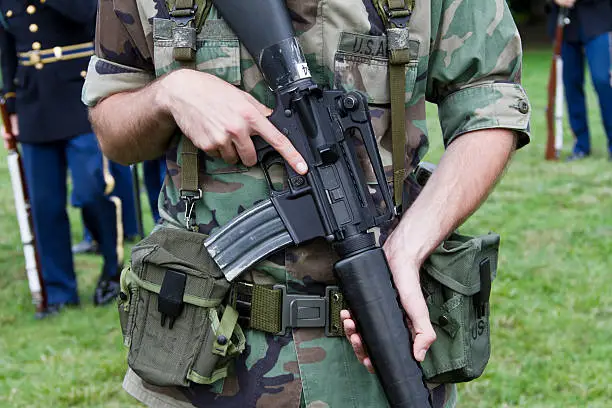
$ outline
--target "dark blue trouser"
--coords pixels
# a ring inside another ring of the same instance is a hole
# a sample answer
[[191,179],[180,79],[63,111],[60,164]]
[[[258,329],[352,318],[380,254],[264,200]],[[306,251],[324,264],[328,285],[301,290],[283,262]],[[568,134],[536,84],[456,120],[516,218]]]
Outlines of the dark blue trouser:
[[160,218],[158,207],[158,201],[160,192],[164,181],[166,170],[165,156],[160,158],[155,160],[148,160],[143,162],[143,177],[154,222],[157,223]]
[[70,225],[66,209],[67,201],[67,169],[69,169],[73,185],[74,197],[81,205],[83,217],[100,246],[104,258],[103,275],[107,278],[117,277],[119,262],[117,227],[117,207],[104,195],[105,185],[102,168],[102,155],[99,149],[95,135],[90,133],[77,136],[69,140],[40,144],[22,143],[23,163],[30,196],[32,215],[45,286],[49,304],[64,303],[77,303],[79,299],[71,249]]
[[586,100],[584,87],[585,57],[589,67],[593,84],[598,96],[601,114],[608,141],[608,152],[612,154],[612,82],[611,73],[612,65],[611,61],[612,33],[605,33],[590,40],[577,43],[564,42],[562,47],[563,69],[563,77],[570,124],[576,139],[573,153],[591,154],[591,149]]
[[[135,237],[138,233],[138,228],[137,224],[135,202],[132,179],[130,167],[121,165],[109,160],[110,172],[114,179],[115,183],[115,187],[110,195],[117,196],[121,201],[123,232],[124,237]],[[84,226],[84,240],[89,241],[93,239],[90,232],[86,226]],[[72,205],[76,207],[81,207],[73,193],[72,200]]]

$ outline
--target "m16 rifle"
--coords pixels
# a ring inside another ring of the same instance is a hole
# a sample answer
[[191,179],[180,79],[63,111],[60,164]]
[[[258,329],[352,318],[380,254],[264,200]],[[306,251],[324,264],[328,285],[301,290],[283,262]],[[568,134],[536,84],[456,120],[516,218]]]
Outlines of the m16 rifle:
[[[372,127],[367,100],[361,93],[321,89],[313,81],[303,53],[295,37],[288,11],[283,0],[213,0],[213,4],[253,57],[276,99],[276,106],[269,119],[291,142],[307,162],[310,171],[303,176],[294,171],[275,150],[259,137],[254,138],[259,162],[265,173],[270,189],[271,198],[242,213],[206,240],[206,248],[230,281],[254,264],[274,252],[291,245],[298,245],[322,236],[330,241],[341,259],[334,266],[334,270],[391,407],[425,407],[431,404],[420,367],[412,355],[412,341],[383,250],[376,243],[371,228],[383,225],[394,217],[394,209]],[[386,207],[382,212],[377,209],[370,194],[355,151],[356,132],[360,134]],[[269,173],[271,167],[283,165],[287,179],[286,188],[280,189],[272,183]]]
[[548,85],[548,99],[546,115],[547,123],[547,140],[545,156],[546,160],[557,160],[563,147],[563,121],[564,99],[563,74],[563,61],[561,52],[564,34],[564,27],[570,23],[568,15],[570,10],[565,7],[560,7],[558,14],[555,35],[553,55]]
[[21,157],[17,145],[17,141],[12,128],[9,114],[4,100],[0,100],[0,112],[5,131],[9,136],[7,143],[8,154],[7,159],[14,199],[16,212],[22,244],[25,261],[26,276],[28,281],[31,297],[37,313],[44,313],[47,307],[47,298],[43,280],[41,267],[36,245],[28,191]]

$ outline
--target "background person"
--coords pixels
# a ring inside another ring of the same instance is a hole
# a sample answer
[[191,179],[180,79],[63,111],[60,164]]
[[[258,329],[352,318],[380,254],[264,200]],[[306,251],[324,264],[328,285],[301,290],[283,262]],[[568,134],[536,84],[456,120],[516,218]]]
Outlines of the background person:
[[572,153],[566,160],[571,161],[584,158],[591,155],[592,151],[587,116],[587,106],[585,90],[585,64],[588,65],[594,87],[597,94],[602,119],[608,143],[607,149],[609,159],[612,160],[612,37],[612,3],[608,0],[554,0],[553,11],[550,15],[549,27],[553,38],[552,30],[556,23],[559,7],[570,7],[569,14],[570,23],[565,27],[564,40],[562,45],[563,79],[567,108],[569,115],[569,122],[576,139]]
[[48,310],[36,316],[42,318],[58,312],[65,306],[74,306],[80,303],[71,249],[70,227],[67,212],[67,170],[70,170],[76,200],[81,204],[83,216],[104,256],[104,263],[93,298],[95,305],[107,304],[115,299],[119,288],[118,279],[122,261],[122,237],[117,232],[121,220],[119,199],[107,196],[103,157],[88,120],[87,111],[79,100],[89,57],[93,52],[93,40],[96,6],[96,0],[32,1],[0,0],[0,9],[4,17],[0,31],[0,49],[4,93],[14,132],[21,145],[24,167],[30,198],[34,227],[48,301]]

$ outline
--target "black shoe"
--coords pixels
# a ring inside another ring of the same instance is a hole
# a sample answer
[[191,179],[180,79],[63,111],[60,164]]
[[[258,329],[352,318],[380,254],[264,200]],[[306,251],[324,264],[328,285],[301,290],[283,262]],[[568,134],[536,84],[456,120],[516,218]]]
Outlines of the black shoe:
[[112,279],[101,278],[99,280],[93,296],[93,302],[95,306],[100,306],[109,304],[115,301],[118,296],[120,292],[120,284],[118,278]]
[[72,253],[75,254],[79,254],[83,253],[90,254],[99,254],[99,249],[97,243],[94,241],[90,241],[84,240],[72,246]]
[[36,320],[40,320],[59,314],[64,308],[71,307],[78,307],[80,303],[60,303],[56,304],[48,304],[45,310],[36,312],[34,316]]
[[590,155],[583,152],[575,152],[566,158],[566,162],[570,162],[579,160],[587,158]]

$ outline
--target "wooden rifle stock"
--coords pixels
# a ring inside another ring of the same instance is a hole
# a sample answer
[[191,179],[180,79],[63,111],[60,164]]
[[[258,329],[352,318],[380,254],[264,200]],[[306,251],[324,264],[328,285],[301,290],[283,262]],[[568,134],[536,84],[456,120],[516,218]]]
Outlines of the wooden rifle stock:
[[8,155],[8,165],[10,174],[21,238],[25,260],[26,273],[33,304],[34,304],[37,312],[43,312],[47,307],[47,298],[43,280],[39,255],[37,250],[34,232],[28,192],[21,158],[11,124],[9,115],[4,100],[0,101],[0,111],[5,131],[10,136],[7,141]]
[[567,8],[560,8],[555,31],[555,36],[552,61],[548,85],[548,101],[546,114],[547,122],[547,143],[545,156],[546,160],[557,160],[563,143],[563,92],[562,71],[563,67],[561,53],[564,34],[564,28],[569,22]]

